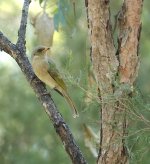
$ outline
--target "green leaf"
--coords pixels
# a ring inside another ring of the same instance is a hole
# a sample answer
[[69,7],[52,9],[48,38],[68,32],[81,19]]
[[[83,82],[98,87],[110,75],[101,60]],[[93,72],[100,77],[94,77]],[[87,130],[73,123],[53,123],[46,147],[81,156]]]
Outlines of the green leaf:
[[44,0],[39,0],[40,6],[41,4],[43,1]]
[[54,24],[55,30],[57,30],[58,32],[59,24],[63,25],[62,26],[66,25],[66,21],[63,13],[61,4],[59,4],[58,7],[58,11],[54,16]]

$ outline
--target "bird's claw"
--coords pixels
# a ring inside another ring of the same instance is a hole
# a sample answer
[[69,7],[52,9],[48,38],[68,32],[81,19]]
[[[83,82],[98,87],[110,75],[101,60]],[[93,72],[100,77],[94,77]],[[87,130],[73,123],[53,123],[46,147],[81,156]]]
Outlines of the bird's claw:
[[30,84],[35,83],[43,83],[41,84],[45,85],[42,81],[38,79],[36,75],[34,75],[30,81]]

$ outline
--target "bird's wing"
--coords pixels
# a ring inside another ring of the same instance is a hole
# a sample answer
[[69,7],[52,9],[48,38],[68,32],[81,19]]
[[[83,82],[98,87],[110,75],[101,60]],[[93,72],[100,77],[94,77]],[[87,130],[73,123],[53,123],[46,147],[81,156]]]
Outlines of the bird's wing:
[[50,59],[48,59],[48,62],[49,66],[48,71],[50,75],[59,85],[60,86],[61,86],[66,92],[67,88],[63,80],[60,75],[60,74],[56,67],[55,63]]

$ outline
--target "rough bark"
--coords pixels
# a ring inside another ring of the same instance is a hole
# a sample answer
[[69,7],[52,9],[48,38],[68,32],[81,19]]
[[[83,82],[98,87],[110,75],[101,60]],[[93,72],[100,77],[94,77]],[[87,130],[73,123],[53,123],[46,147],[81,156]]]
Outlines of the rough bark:
[[63,145],[64,145],[66,151],[70,157],[70,158],[74,164],[85,164],[87,163],[82,154],[74,139],[72,134],[68,126],[57,109],[50,95],[51,94],[48,94],[44,84],[36,77],[33,71],[30,63],[26,55],[26,51],[25,42],[26,44],[25,38],[27,21],[29,4],[30,4],[30,0],[25,0],[24,3],[22,13],[22,17],[20,27],[18,33],[18,39],[17,44],[15,44],[11,43],[0,31],[0,49],[4,51],[9,54],[10,54],[11,57],[15,59],[34,91],[36,95],[40,101],[45,111],[51,120],[56,131],[61,140]]
[[128,156],[125,147],[124,139],[126,134],[127,126],[126,109],[125,107],[127,103],[125,100],[129,99],[129,93],[131,93],[132,89],[133,82],[135,81],[138,69],[138,50],[140,31],[141,27],[140,24],[140,20],[142,4],[142,0],[125,0],[121,9],[118,16],[119,26],[118,49],[116,49],[113,42],[113,38],[111,24],[110,19],[109,0],[86,0],[85,4],[87,8],[87,13],[89,32],[91,42],[91,46],[92,50],[91,53],[93,69],[96,77],[100,93],[99,92],[101,103],[100,115],[101,119],[100,130],[101,131],[100,138],[100,145],[99,154],[97,162],[100,164],[123,164],[128,163]]
[[118,40],[119,60],[120,64],[119,66],[120,82],[123,83],[129,83],[132,85],[136,78],[139,64],[139,60],[138,53],[139,43],[141,27],[140,16],[141,18],[141,11],[143,3],[143,0],[135,0],[131,1],[129,0],[125,0],[121,10],[119,14],[119,35]]

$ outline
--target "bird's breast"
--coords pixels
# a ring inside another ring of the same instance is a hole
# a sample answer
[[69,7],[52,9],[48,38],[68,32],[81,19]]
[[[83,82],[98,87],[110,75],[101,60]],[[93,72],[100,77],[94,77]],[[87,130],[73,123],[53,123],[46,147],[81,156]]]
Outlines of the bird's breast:
[[54,88],[58,85],[57,84],[55,81],[50,75],[48,71],[49,65],[46,59],[45,58],[35,57],[34,57],[32,61],[32,66],[35,73],[38,78],[46,84],[50,86],[52,88]]
[[33,61],[32,62],[32,66],[34,71],[37,76],[41,79],[41,77],[43,77],[46,73],[47,75],[48,65],[48,64],[45,59],[42,59],[38,57],[34,57]]

